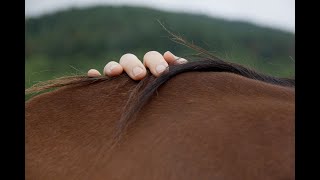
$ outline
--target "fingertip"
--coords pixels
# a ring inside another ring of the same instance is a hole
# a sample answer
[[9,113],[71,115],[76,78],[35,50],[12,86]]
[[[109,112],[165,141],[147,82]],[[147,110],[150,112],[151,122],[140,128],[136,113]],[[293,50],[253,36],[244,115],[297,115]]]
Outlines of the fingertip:
[[140,80],[146,76],[147,72],[145,67],[141,61],[133,54],[129,53],[125,54],[120,58],[120,64],[123,68],[124,70],[129,76],[131,78],[134,80]]
[[151,72],[154,76],[159,77],[168,67],[168,62],[164,59],[163,55],[156,51],[148,51],[144,56],[144,64],[149,68]]
[[118,63],[114,61],[109,61],[111,62],[107,63],[108,64],[104,67],[103,74],[111,77],[112,76],[116,76],[120,75],[123,71],[123,70],[122,66]]
[[133,55],[135,54],[129,53],[125,53],[127,54],[122,55],[119,61],[120,65],[124,67],[128,65],[126,64],[130,64],[131,61],[132,63],[132,60],[138,60],[137,56]]
[[157,73],[153,74],[157,77],[158,77],[165,71],[169,69],[169,66],[167,65],[160,64],[156,66],[156,71]]
[[90,69],[87,74],[88,77],[96,77],[101,76],[100,72],[98,70],[94,69]]
[[132,70],[132,75],[134,76],[130,77],[134,80],[140,80],[142,79],[146,76],[147,72],[146,74],[146,69],[138,66],[136,68],[135,66]]
[[174,56],[170,51],[166,51],[163,55],[164,59],[170,64],[172,64],[176,61],[177,57]]
[[121,74],[122,74],[123,70],[122,66],[121,65],[117,65],[114,69],[112,69],[110,76],[117,76]]
[[166,51],[163,55],[163,57],[167,60],[172,60],[170,61],[174,60],[174,56],[173,55],[170,51]]
[[175,56],[174,54],[169,51],[166,51],[163,56],[166,61],[170,64],[184,64],[188,62],[186,59],[179,57]]

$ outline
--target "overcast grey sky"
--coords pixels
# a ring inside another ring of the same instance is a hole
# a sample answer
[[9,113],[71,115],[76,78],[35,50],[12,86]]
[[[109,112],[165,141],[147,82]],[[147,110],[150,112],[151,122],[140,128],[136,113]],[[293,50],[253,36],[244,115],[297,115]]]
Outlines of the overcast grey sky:
[[214,17],[219,17],[232,20],[242,20],[265,26],[272,27],[292,32],[295,32],[295,0],[25,0],[25,13],[26,17],[42,15],[43,14],[53,12],[58,10],[65,9],[72,7],[84,7],[96,5],[128,5],[150,7],[163,10],[178,12],[187,12],[199,14],[205,14]]

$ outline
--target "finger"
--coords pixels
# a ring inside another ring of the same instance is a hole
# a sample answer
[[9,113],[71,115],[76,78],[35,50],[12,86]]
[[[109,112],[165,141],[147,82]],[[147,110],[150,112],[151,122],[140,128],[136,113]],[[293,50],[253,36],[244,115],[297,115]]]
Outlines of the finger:
[[123,71],[123,67],[118,63],[114,61],[109,61],[111,62],[107,63],[105,67],[104,66],[103,74],[111,77],[113,76],[117,76],[121,74]]
[[157,77],[161,75],[168,67],[168,64],[160,53],[156,51],[152,51],[148,52],[144,55],[143,62],[144,63],[146,67],[148,67],[153,75]]
[[87,74],[89,77],[96,77],[101,76],[100,72],[98,70],[94,69],[90,69]]
[[174,54],[169,51],[168,51],[166,52],[165,52],[163,56],[166,61],[170,64],[183,64],[188,62],[186,59],[175,56]]
[[140,80],[144,77],[146,76],[146,69],[145,67],[139,59],[133,54],[128,53],[128,54],[123,55],[120,59],[120,64],[128,75],[134,80]]

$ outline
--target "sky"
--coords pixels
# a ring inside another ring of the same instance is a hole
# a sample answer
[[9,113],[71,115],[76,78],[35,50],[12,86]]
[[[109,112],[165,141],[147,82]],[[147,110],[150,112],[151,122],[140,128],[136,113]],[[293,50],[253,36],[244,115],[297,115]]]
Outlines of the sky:
[[98,5],[114,5],[119,6],[124,5],[148,7],[161,10],[176,12],[185,12],[197,14],[204,14],[212,17],[216,17],[231,20],[238,20],[250,22],[262,26],[275,28],[295,33],[295,0],[25,0],[25,17],[32,17],[74,7],[86,7]]

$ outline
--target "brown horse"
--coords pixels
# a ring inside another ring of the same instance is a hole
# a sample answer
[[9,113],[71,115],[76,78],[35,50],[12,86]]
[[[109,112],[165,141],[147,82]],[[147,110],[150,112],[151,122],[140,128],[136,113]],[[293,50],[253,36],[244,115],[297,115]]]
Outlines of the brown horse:
[[37,91],[52,87],[66,86],[55,91],[43,94],[33,98],[26,103],[26,179],[90,179],[94,180],[117,179],[172,179],[199,180],[210,179],[225,180],[244,179],[248,180],[267,179],[283,180],[295,178],[294,148],[295,80],[276,78],[260,74],[239,65],[211,59],[172,66],[162,76],[155,78],[149,74],[144,80],[137,82],[130,79],[125,75],[114,78],[105,77],[91,78],[83,76],[59,79],[50,84],[43,84],[30,90]]

